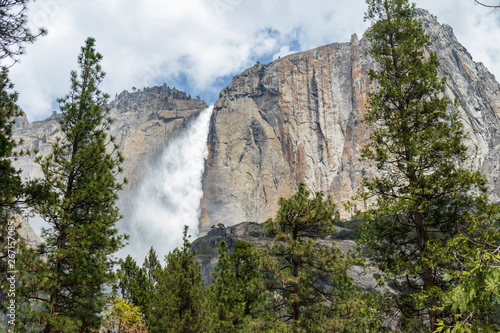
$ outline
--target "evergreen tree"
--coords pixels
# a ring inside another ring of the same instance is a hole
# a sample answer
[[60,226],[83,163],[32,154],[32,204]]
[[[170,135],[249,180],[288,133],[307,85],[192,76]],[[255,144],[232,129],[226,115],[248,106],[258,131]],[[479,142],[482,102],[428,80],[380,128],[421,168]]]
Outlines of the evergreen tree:
[[134,301],[134,290],[133,285],[136,278],[140,269],[135,260],[129,255],[125,259],[120,261],[120,268],[117,273],[118,279],[118,284],[114,287],[120,298],[132,303],[137,306],[137,305]]
[[466,230],[457,234],[449,240],[451,255],[455,258],[456,264],[452,267],[443,270],[443,279],[451,284],[443,297],[443,302],[441,308],[451,315],[451,320],[446,318],[437,320],[437,327],[436,332],[457,333],[488,332],[500,332],[500,234],[499,230],[500,224],[500,205],[490,204],[485,201],[481,205],[477,205],[466,217],[469,222]]
[[[4,67],[0,69],[0,185],[0,280],[3,287],[7,290],[7,283],[8,271],[15,271],[14,260],[9,267],[9,259],[15,259],[14,254],[16,250],[18,238],[15,222],[10,215],[18,210],[17,201],[22,191],[22,185],[18,170],[13,167],[10,158],[14,155],[13,150],[16,146],[16,142],[12,137],[12,128],[15,116],[20,116],[21,112],[16,105],[17,94],[11,91],[13,87],[8,78],[8,70]],[[4,310],[4,304],[0,303],[0,311]],[[0,301],[4,298],[0,296]]]
[[[18,96],[13,90],[13,86],[8,77],[8,66],[0,66],[0,279],[2,284],[6,283],[7,271],[16,271],[15,267],[8,267],[9,254],[11,259],[19,241],[15,225],[11,217],[12,213],[18,212],[18,200],[22,193],[22,183],[18,171],[12,166],[11,158],[15,156],[14,149],[18,143],[12,137],[12,128],[15,118],[24,115],[16,104]],[[23,53],[24,44],[34,42],[37,37],[47,32],[42,28],[37,35],[33,35],[27,26],[26,12],[28,0],[8,0],[0,2],[0,60],[9,58],[15,62],[17,57]],[[0,312],[5,304],[0,303]],[[0,290],[0,299],[3,299]]]
[[202,305],[203,300],[204,284],[200,270],[200,265],[194,261],[194,253],[190,252],[191,243],[189,242],[187,233],[188,227],[186,226],[184,230],[182,249],[176,248],[166,256],[166,264],[164,268],[156,271],[157,276],[156,279],[155,291],[152,297],[154,306],[151,310],[151,315],[152,321],[147,325],[151,333],[158,333],[173,332],[178,333],[187,332],[198,332],[202,331],[201,325]]
[[121,262],[121,269],[118,271],[119,279],[118,287],[122,298],[128,301],[132,304],[140,308],[142,313],[144,316],[146,324],[152,323],[151,310],[153,306],[152,298],[155,288],[157,275],[162,269],[160,262],[159,262],[155,251],[152,247],[146,257],[142,267],[139,267],[131,256],[127,256],[126,260]]
[[205,317],[206,323],[205,327],[207,332],[255,332],[258,325],[259,318],[262,314],[265,296],[263,283],[261,276],[259,253],[255,247],[249,243],[239,240],[233,244],[233,253],[230,254],[225,241],[219,242],[218,261],[214,274],[214,281],[209,287],[207,293],[207,303],[205,307]]
[[368,52],[375,60],[377,69],[369,72],[370,79],[375,83],[376,89],[370,96],[366,117],[367,123],[377,125],[371,136],[371,142],[363,149],[363,158],[375,161],[380,176],[364,180],[364,199],[374,199],[374,204],[369,211],[370,220],[364,225],[363,243],[373,252],[373,260],[387,276],[396,292],[392,297],[392,306],[398,308],[402,315],[398,325],[406,332],[434,331],[438,320],[450,321],[442,307],[443,295],[453,283],[443,275],[448,270],[461,269],[454,255],[462,252],[455,237],[461,234],[474,236],[491,227],[491,219],[480,217],[488,203],[485,194],[485,180],[479,173],[460,168],[466,157],[463,128],[444,93],[446,80],[438,77],[437,71],[439,64],[436,54],[427,52],[430,41],[421,24],[414,16],[415,7],[406,0],[367,0],[368,8],[366,18],[374,22],[365,34],[371,44]]
[[[0,216],[3,220],[7,219],[8,211],[14,208],[16,199],[19,195],[21,191],[21,182],[18,171],[12,165],[10,158],[15,155],[13,151],[17,143],[12,137],[12,129],[14,122],[14,118],[23,115],[16,104],[17,98],[17,94],[12,92],[13,84],[9,81],[7,68],[3,67],[0,70],[0,182],[2,185],[0,188]],[[2,232],[0,237],[5,236],[5,232]],[[2,240],[1,244],[6,244]]]
[[262,279],[261,259],[264,254],[262,250],[258,249],[253,245],[243,241],[237,240],[233,245],[233,252],[230,256],[230,263],[235,275],[235,288],[240,300],[244,304],[243,313],[243,317],[251,319],[258,318],[263,310],[262,303],[265,297],[264,291],[264,287]]
[[229,258],[227,245],[225,241],[219,242],[218,257],[218,262],[213,273],[214,281],[210,286],[208,292],[208,301],[205,307],[208,319],[206,324],[207,332],[237,332],[238,320],[243,318],[244,303],[238,298],[237,291],[233,289],[236,280],[234,271],[231,268],[231,264]]
[[62,114],[61,129],[65,136],[56,141],[49,156],[37,158],[43,172],[43,178],[30,184],[29,195],[38,198],[33,207],[35,212],[44,218],[51,227],[43,232],[43,243],[37,251],[43,258],[36,257],[34,252],[24,251],[19,292],[19,296],[24,298],[23,306],[19,310],[18,318],[26,327],[41,328],[45,332],[85,332],[99,328],[101,319],[100,314],[105,304],[105,286],[113,282],[116,275],[112,272],[114,261],[112,256],[122,245],[123,236],[119,236],[115,224],[120,218],[116,205],[117,193],[122,185],[115,179],[121,170],[118,166],[123,160],[112,139],[106,134],[112,120],[106,118],[109,108],[105,106],[108,96],[98,89],[104,76],[100,64],[102,56],[95,51],[94,38],[88,38],[78,57],[79,75],[75,70],[71,74],[71,92],[60,102]]
[[16,62],[16,57],[22,55],[24,52],[24,43],[33,43],[36,39],[38,37],[47,33],[46,29],[42,28],[34,35],[27,26],[27,7],[30,1],[31,0],[3,0],[0,4],[0,59],[10,58]]
[[339,216],[335,205],[329,197],[325,200],[324,195],[318,191],[313,198],[309,198],[310,192],[306,190],[305,185],[300,183],[297,193],[288,199],[281,198],[279,202],[280,206],[275,219],[271,219],[266,222],[265,228],[267,232],[275,237],[275,243],[270,250],[271,258],[263,265],[273,276],[268,282],[268,288],[272,295],[271,305],[278,322],[277,329],[289,329],[293,332],[323,332],[329,325],[332,330],[340,330],[338,325],[342,325],[342,317],[346,317],[352,312],[349,308],[350,293],[353,292],[351,279],[346,275],[351,262],[348,256],[334,246],[324,246],[313,239],[330,235],[335,229],[333,223]]
[[161,264],[158,258],[155,250],[151,247],[148,254],[145,258],[142,268],[144,272],[145,279],[148,291],[152,291],[154,286],[156,283],[156,274],[157,270],[161,269]]

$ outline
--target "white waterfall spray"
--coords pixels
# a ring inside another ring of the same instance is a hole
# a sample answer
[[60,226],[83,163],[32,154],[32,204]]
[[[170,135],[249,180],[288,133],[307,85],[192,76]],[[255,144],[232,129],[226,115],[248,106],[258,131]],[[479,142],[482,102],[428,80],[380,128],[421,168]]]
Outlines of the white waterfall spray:
[[207,157],[207,139],[210,119],[213,109],[212,105],[199,114],[178,136],[168,143],[162,155],[157,162],[147,173],[132,200],[131,215],[125,231],[130,235],[129,244],[123,252],[129,253],[141,264],[151,245],[156,251],[161,261],[170,250],[182,245],[182,233],[185,225],[189,226],[189,234],[197,237],[200,212],[200,200],[202,196],[202,187],[201,182],[204,169],[204,162]]

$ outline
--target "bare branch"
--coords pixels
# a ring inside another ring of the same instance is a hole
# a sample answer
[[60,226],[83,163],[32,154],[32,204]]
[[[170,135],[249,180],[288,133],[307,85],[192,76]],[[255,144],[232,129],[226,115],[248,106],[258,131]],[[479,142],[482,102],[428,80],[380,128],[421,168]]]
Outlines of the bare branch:
[[477,0],[475,0],[475,4],[478,4],[484,7],[491,8],[500,8],[500,5],[491,5],[485,4]]

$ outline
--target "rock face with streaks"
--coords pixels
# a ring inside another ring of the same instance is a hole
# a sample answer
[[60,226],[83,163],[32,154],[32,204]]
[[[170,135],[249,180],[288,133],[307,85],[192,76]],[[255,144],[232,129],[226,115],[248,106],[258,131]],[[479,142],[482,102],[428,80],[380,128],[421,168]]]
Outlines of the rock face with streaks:
[[32,248],[36,248],[40,244],[40,240],[33,229],[27,221],[26,219],[19,215],[13,215],[12,220],[14,221],[15,225],[20,237],[25,241],[28,247]]
[[[149,88],[131,93],[124,91],[110,103],[111,110],[109,116],[114,119],[110,132],[115,138],[125,159],[122,165],[124,171],[123,176],[128,177],[129,183],[121,193],[121,200],[125,200],[138,183],[142,171],[156,158],[160,155],[167,141],[176,136],[191,118],[197,115],[207,107],[206,103],[198,99],[192,99],[183,92],[166,86]],[[21,148],[33,150],[38,149],[41,156],[50,153],[52,144],[57,138],[63,136],[59,126],[61,114],[54,114],[53,116],[41,121],[30,123],[25,119],[18,119],[14,132],[15,137],[24,139],[24,143]],[[14,165],[23,171],[23,176],[32,178],[41,175],[41,171],[33,161],[33,156],[19,158]]]
[[[366,54],[368,42],[353,35],[349,43],[336,43],[283,57],[265,65],[257,65],[242,72],[221,92],[212,116],[208,140],[209,155],[205,166],[200,224],[205,228],[222,223],[228,226],[244,221],[262,222],[274,215],[278,208],[278,198],[292,196],[299,182],[304,182],[311,191],[322,191],[332,196],[339,204],[351,198],[360,186],[363,177],[372,175],[375,171],[370,164],[359,160],[361,149],[368,142],[371,130],[363,122],[368,95],[373,87],[367,74],[374,64]],[[463,103],[459,108],[460,116],[470,137],[467,143],[472,157],[468,166],[480,169],[490,180],[489,187],[493,201],[500,201],[500,131],[500,87],[491,73],[480,63],[476,63],[464,47],[458,43],[450,26],[439,24],[436,18],[423,10],[417,12],[433,42],[430,51],[435,51],[441,60],[440,75],[447,78],[447,95],[451,100],[458,99]],[[141,174],[163,149],[167,141],[176,136],[186,125],[187,121],[207,107],[203,101],[187,97],[185,93],[163,86],[130,93],[124,90],[111,104],[111,116],[115,121],[111,128],[111,134],[116,137],[125,158],[124,173],[131,183],[121,193],[122,207],[139,182]],[[22,148],[39,150],[41,154],[48,154],[56,138],[61,135],[58,123],[61,115],[56,114],[46,120],[30,123],[25,119],[18,119],[14,135],[25,140]],[[23,170],[23,176],[32,178],[41,175],[32,157],[19,157],[15,166]]]
[[[372,87],[367,74],[374,62],[366,55],[368,45],[366,40],[353,35],[349,43],[335,43],[278,59],[266,65],[256,65],[235,76],[230,84],[222,91],[214,109],[208,140],[209,152],[203,182],[202,213],[200,223],[204,228],[220,223],[230,225],[244,221],[262,222],[273,216],[277,209],[279,198],[291,196],[296,190],[297,183],[304,182],[310,190],[327,192],[339,203],[345,202],[357,191],[363,177],[376,171],[368,163],[359,161],[361,148],[368,142],[370,131],[363,122],[368,95]],[[489,177],[493,200],[498,200],[500,192],[500,132],[500,87],[491,73],[480,63],[476,63],[464,47],[459,44],[449,26],[439,24],[436,18],[422,9],[417,12],[433,42],[432,49],[441,60],[440,75],[447,78],[447,96],[453,101],[456,97],[463,102],[459,112],[466,129],[470,134],[469,145],[472,158],[470,163]]]

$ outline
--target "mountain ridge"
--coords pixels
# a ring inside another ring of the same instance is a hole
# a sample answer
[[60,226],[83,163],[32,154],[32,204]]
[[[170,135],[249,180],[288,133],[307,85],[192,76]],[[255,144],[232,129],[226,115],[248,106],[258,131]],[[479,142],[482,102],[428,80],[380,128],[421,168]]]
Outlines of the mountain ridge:
[[[115,120],[110,128],[110,134],[116,137],[116,142],[120,147],[125,160],[122,166],[125,171],[122,176],[126,177],[129,181],[120,195],[121,204],[125,206],[130,195],[135,189],[141,178],[141,173],[147,166],[153,162],[155,157],[162,152],[166,142],[176,137],[189,121],[207,107],[206,103],[199,99],[192,99],[184,92],[165,86],[147,87],[142,90],[133,88],[133,92],[124,91],[116,95],[115,99],[109,102],[110,111],[108,116]],[[51,150],[51,146],[57,138],[63,136],[59,128],[61,114],[54,111],[53,115],[43,120],[30,122],[24,117],[17,119],[14,134],[15,139],[24,141],[20,148],[33,151],[37,150],[39,155],[47,155]],[[34,155],[26,156],[21,156],[14,163],[15,167],[22,170],[22,178],[32,178],[41,176],[41,171],[33,161]]]
[[[280,58],[266,65],[256,65],[235,76],[230,84],[224,89],[214,107],[208,144],[209,152],[203,182],[201,224],[204,228],[219,223],[230,225],[243,221],[263,222],[275,214],[279,197],[289,197],[295,192],[297,183],[304,182],[311,191],[321,191],[333,196],[339,206],[355,194],[363,178],[375,174],[375,168],[368,163],[359,160],[361,148],[369,141],[370,128],[363,123],[365,108],[372,85],[368,77],[368,70],[373,67],[373,62],[366,54],[368,42],[353,35],[349,43],[335,43]],[[467,166],[481,170],[490,180],[489,187],[493,200],[498,201],[500,190],[500,171],[497,164],[500,159],[500,135],[496,130],[500,125],[500,86],[482,63],[474,63],[471,55],[456,39],[450,26],[439,24],[435,16],[424,10],[416,10],[433,43],[428,51],[435,51],[441,61],[439,74],[447,79],[446,94],[452,102],[456,96],[463,101],[458,114],[471,138],[466,142],[473,157]]]
[[[375,169],[370,164],[359,160],[360,150],[369,140],[370,128],[363,123],[365,107],[372,84],[367,74],[374,62],[365,55],[368,41],[353,34],[349,42],[334,43],[282,57],[267,64],[257,64],[234,76],[230,84],[222,90],[214,108],[207,142],[209,153],[203,174],[200,224],[204,230],[219,223],[229,226],[244,221],[262,222],[276,213],[279,197],[288,197],[295,193],[297,182],[305,182],[309,189],[330,194],[340,206],[355,194],[364,176],[374,175]],[[452,99],[456,96],[461,100],[460,117],[471,136],[467,143],[473,156],[468,166],[482,171],[490,179],[489,188],[493,201],[500,201],[500,134],[497,130],[500,126],[500,85],[482,63],[474,62],[471,55],[456,39],[450,26],[439,24],[436,18],[424,10],[416,10],[431,38],[434,45],[429,49],[436,52],[441,62],[440,75],[447,78],[446,94]],[[123,91],[110,103],[111,111],[110,116],[116,119],[110,133],[116,137],[124,155],[124,175],[131,182],[120,195],[120,206],[125,208],[141,180],[142,174],[164,148],[166,144],[180,133],[189,121],[208,106],[201,99],[191,99],[186,93],[165,86]],[[40,154],[48,153],[56,137],[61,135],[58,129],[59,113],[44,120],[29,123],[26,118],[19,118],[14,130],[14,137],[25,141],[21,148],[39,150]],[[31,156],[23,156],[14,163],[16,167],[22,169],[24,178],[32,178],[41,175]]]

